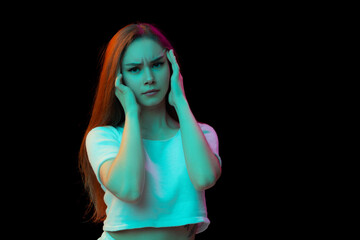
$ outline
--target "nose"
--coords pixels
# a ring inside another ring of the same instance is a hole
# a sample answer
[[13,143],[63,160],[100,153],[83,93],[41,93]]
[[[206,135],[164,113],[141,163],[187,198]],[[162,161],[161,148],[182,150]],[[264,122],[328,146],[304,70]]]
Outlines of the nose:
[[150,85],[154,84],[155,80],[154,82],[154,77],[152,72],[149,68],[145,68],[144,80],[144,84],[146,85]]

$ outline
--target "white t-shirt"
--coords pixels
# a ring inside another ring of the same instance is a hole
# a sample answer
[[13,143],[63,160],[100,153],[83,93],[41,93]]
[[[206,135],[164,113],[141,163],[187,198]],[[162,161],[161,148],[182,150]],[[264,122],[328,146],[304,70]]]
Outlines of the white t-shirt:
[[[143,139],[143,143],[146,155],[145,172],[146,172],[145,183],[141,198],[137,203],[128,203],[121,200],[116,197],[109,191],[105,187],[100,180],[100,168],[103,163],[116,157],[119,150],[124,129],[120,127],[104,126],[92,129],[87,136],[86,141],[86,146],[89,159],[93,169],[105,193],[104,200],[107,207],[103,230],[106,231],[116,231],[139,228],[152,227],[169,227],[180,226],[190,224],[199,224],[197,233],[206,230],[210,222],[207,216],[207,212],[205,198],[205,192],[196,190],[190,180],[186,167],[180,129],[173,138],[165,140],[149,140]],[[218,139],[216,133],[213,128],[208,125],[199,123],[200,126],[212,150],[216,155],[221,163],[218,150]]]

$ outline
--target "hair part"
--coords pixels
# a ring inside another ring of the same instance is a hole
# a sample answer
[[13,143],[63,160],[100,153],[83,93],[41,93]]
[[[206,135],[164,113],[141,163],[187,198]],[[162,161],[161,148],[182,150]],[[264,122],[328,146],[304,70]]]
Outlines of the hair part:
[[[118,126],[125,121],[125,114],[122,106],[115,94],[115,79],[119,71],[121,71],[121,65],[124,54],[128,46],[135,40],[142,37],[148,37],[158,42],[163,47],[168,50],[173,49],[170,43],[162,33],[155,26],[145,23],[129,24],[118,31],[111,39],[102,55],[101,64],[101,70],[98,84],[95,96],[91,117],[83,138],[79,154],[79,169],[84,183],[85,189],[88,193],[90,201],[85,215],[93,212],[90,220],[94,222],[100,222],[105,220],[106,216],[106,205],[103,198],[104,192],[99,183],[89,161],[86,148],[86,136],[94,127],[110,125],[113,126]],[[175,109],[166,100],[166,109],[170,116],[176,120],[178,119]],[[170,91],[170,86],[166,98],[168,100],[168,95]]]

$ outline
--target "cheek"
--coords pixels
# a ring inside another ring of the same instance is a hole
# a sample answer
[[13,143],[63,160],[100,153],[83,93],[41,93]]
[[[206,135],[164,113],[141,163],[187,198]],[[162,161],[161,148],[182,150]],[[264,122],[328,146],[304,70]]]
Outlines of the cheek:
[[157,84],[167,91],[169,87],[170,81],[170,73],[169,69],[164,68],[163,71],[157,73],[156,80],[157,80]]
[[133,78],[135,77],[127,74],[124,74],[123,77],[123,81],[124,85],[126,85],[128,87],[135,93],[138,91],[136,90],[140,88],[139,87],[137,83],[138,82],[140,82],[135,78]]
[[168,65],[166,66],[164,66],[163,72],[162,70],[159,77],[161,78],[161,79],[163,83],[169,83],[170,79],[170,69]]

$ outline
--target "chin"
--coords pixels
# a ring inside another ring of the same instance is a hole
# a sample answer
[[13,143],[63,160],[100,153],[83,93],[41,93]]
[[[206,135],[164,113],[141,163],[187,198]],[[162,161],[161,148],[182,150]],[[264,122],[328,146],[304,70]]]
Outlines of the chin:
[[147,107],[154,107],[165,104],[165,97],[161,97],[163,98],[157,98],[147,99],[146,101],[142,101],[141,104],[142,106]]

